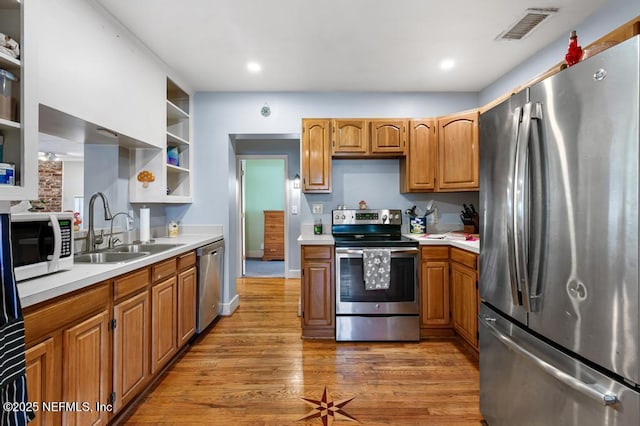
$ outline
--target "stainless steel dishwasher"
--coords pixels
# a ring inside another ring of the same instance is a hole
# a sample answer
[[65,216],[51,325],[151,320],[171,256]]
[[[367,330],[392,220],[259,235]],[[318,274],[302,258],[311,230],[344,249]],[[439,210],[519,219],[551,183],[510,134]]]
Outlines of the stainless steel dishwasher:
[[221,305],[221,290],[223,282],[224,272],[224,241],[223,239],[202,247],[196,250],[198,265],[198,282],[197,325],[196,332],[199,334],[218,316]]

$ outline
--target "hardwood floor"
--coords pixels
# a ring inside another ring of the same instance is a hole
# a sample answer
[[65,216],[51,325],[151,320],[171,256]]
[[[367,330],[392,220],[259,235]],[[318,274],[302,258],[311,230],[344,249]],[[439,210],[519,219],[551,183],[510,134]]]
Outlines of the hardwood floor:
[[[128,420],[126,424],[180,424],[323,425],[320,419],[297,421],[313,409],[299,398],[320,400],[325,386],[332,401],[355,398],[341,408],[364,425],[481,425],[479,409],[479,376],[477,363],[465,353],[463,345],[455,340],[423,341],[419,343],[354,343],[301,340],[300,335],[300,319],[297,315],[300,280],[246,278],[238,280],[237,286],[241,307],[230,317],[223,317],[174,365]],[[336,416],[334,424],[351,424]]]

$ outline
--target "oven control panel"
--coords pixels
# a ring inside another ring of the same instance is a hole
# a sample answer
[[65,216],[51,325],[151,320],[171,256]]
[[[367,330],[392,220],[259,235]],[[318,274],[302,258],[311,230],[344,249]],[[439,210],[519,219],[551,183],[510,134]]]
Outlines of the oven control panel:
[[400,209],[387,209],[373,210],[369,209],[349,210],[340,209],[340,210],[332,210],[332,225],[358,225],[377,224],[400,225],[402,224],[402,214]]

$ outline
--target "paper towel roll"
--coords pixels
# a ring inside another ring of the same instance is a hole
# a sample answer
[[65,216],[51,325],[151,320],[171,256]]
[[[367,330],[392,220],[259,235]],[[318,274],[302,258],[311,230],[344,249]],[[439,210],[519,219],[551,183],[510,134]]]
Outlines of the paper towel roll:
[[146,242],[150,240],[150,208],[140,208],[140,241]]

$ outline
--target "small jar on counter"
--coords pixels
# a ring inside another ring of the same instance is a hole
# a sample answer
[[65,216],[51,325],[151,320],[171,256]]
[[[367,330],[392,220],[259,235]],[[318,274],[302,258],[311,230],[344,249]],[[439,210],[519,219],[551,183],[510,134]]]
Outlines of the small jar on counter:
[[314,234],[317,235],[321,235],[323,232],[323,226],[322,222],[320,218],[317,218],[314,223]]

